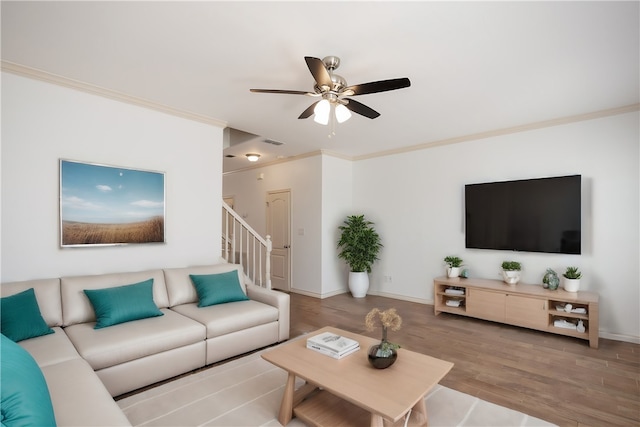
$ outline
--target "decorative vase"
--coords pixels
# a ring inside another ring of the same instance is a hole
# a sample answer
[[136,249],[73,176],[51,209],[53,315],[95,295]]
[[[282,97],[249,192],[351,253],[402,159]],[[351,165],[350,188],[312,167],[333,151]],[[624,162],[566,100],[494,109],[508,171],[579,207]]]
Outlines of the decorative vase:
[[387,327],[383,326],[382,330],[383,334],[381,342],[370,347],[368,351],[368,362],[374,367],[378,369],[384,369],[390,367],[397,360],[397,350],[394,348],[395,346],[387,341]]
[[565,277],[564,278],[564,287],[565,291],[570,292],[578,292],[580,283],[580,279],[569,279]]
[[378,344],[373,345],[369,348],[368,353],[368,360],[370,364],[374,367],[378,369],[384,369],[389,367],[395,363],[397,356],[397,350],[388,347],[390,345],[385,339]]
[[516,270],[503,270],[502,273],[504,282],[513,285],[517,284],[520,279],[520,271]]
[[460,271],[460,267],[447,267],[447,276],[450,278],[454,278],[459,277]]
[[369,278],[367,272],[349,272],[349,276],[348,281],[349,289],[352,294],[353,298],[362,298],[366,296],[369,286]]
[[550,290],[557,290],[559,285],[559,278],[554,270],[551,269],[547,269],[545,274],[543,278],[543,288],[547,288]]

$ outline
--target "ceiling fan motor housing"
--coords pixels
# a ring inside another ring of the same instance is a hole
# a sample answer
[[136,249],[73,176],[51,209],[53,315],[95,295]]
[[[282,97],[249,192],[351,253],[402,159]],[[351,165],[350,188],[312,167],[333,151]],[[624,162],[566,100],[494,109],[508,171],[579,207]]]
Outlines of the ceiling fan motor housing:
[[349,86],[343,77],[332,72],[340,66],[340,58],[336,56],[327,56],[322,59],[305,56],[305,61],[315,81],[314,92],[309,92],[294,90],[254,89],[249,89],[253,92],[272,93],[303,95],[322,98],[322,100],[316,101],[301,113],[298,119],[305,119],[314,114],[316,106],[323,101],[334,105],[339,104],[356,113],[371,119],[377,118],[381,114],[362,103],[346,97],[389,91],[404,88],[411,86],[410,80],[406,77],[372,82]]
[[336,56],[325,56],[322,61],[325,66],[326,70],[332,71],[338,68],[340,64],[340,58]]

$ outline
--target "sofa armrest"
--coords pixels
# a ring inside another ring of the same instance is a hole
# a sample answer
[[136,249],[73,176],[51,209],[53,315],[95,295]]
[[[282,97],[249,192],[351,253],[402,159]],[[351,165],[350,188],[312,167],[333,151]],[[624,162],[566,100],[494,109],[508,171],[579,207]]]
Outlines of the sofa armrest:
[[290,319],[290,296],[283,292],[267,289],[251,284],[247,284],[246,287],[248,297],[252,300],[273,306],[279,310],[279,342],[289,339]]

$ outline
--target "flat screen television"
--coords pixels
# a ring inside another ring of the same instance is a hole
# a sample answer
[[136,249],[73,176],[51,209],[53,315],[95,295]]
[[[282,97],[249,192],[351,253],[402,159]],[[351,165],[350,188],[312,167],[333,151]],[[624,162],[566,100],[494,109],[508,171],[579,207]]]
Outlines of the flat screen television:
[[473,184],[465,184],[465,239],[467,248],[570,254],[581,254],[581,175],[566,176]]

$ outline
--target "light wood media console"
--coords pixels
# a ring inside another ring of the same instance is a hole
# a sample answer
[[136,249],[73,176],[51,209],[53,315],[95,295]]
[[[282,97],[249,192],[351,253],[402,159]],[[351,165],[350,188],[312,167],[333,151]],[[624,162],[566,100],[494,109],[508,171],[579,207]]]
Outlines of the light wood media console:
[[[531,285],[523,284],[509,285],[500,280],[443,277],[434,279],[434,311],[435,315],[445,312],[514,325],[587,340],[591,348],[598,348],[598,316],[599,294],[592,292],[581,291],[575,293],[567,292],[560,288],[556,290],[545,289],[540,285]],[[574,323],[582,320],[585,332],[554,326],[554,322],[563,320]],[[567,304],[571,304],[573,310],[586,312],[584,313],[568,312],[563,309]],[[451,304],[460,304],[456,307],[447,305],[447,301]]]

